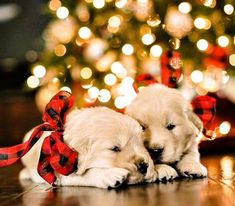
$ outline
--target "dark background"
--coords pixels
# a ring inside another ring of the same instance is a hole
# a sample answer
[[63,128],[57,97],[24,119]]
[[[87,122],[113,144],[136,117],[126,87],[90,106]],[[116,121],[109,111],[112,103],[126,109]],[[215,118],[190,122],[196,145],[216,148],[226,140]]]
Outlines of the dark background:
[[[29,75],[31,62],[28,62],[25,56],[28,51],[34,51],[39,52],[43,47],[42,31],[43,31],[48,21],[45,8],[45,0],[1,0],[0,3],[0,146],[6,146],[21,142],[23,136],[27,131],[41,122],[41,115],[34,102],[34,93],[26,90],[24,86],[26,80]],[[6,12],[5,16],[9,16],[9,18],[5,18],[3,13]]]
[[[15,93],[23,92],[22,87],[26,78],[28,77],[29,67],[30,62],[27,61],[25,56],[28,51],[34,51],[39,52],[43,47],[43,41],[41,36],[44,29],[47,23],[48,19],[46,14],[45,5],[41,4],[46,2],[48,2],[44,0],[0,0],[0,11],[2,15],[0,13],[0,103],[2,100],[2,94],[9,96]],[[4,18],[3,12],[6,12],[10,18]],[[6,10],[10,8],[10,11]]]

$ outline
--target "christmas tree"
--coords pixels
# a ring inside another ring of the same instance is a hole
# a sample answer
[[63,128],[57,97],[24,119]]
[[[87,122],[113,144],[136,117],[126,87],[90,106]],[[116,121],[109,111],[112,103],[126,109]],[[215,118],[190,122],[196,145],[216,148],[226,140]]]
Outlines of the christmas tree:
[[211,92],[216,93],[220,92],[234,75],[233,68],[235,64],[234,43],[235,45],[234,29],[235,23],[233,1],[199,0],[192,1],[148,0],[95,0],[69,1],[51,0],[46,6],[51,19],[44,32],[45,48],[40,56],[40,60],[32,66],[32,75],[27,80],[28,87],[38,90],[36,101],[39,108],[43,108],[50,98],[60,89],[71,89],[76,97],[77,106],[81,107],[93,105],[105,105],[117,109],[123,109],[132,101],[136,94],[133,85],[134,79],[143,73],[151,74],[157,80],[161,82],[161,70],[168,51],[176,52],[176,57],[167,62],[175,71],[183,69],[175,80],[185,97],[189,99],[197,94],[201,95]]

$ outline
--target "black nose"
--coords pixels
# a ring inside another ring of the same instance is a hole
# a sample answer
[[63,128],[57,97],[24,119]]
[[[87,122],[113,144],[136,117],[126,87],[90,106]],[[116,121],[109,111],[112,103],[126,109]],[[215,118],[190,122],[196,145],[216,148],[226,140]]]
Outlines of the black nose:
[[156,163],[160,162],[163,151],[163,149],[161,148],[155,149],[157,148],[149,148],[148,151],[150,155],[154,162],[155,163]]
[[147,173],[148,165],[148,164],[144,162],[141,162],[137,164],[137,168],[140,173],[144,175]]

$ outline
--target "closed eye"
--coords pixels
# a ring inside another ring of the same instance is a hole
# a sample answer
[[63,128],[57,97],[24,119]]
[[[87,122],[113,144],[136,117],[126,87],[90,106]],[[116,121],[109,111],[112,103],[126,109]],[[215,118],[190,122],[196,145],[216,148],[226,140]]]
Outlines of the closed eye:
[[173,130],[174,129],[176,125],[172,124],[168,124],[167,127],[168,130]]
[[146,126],[142,124],[140,124],[141,127],[144,132],[146,130]]
[[114,146],[114,147],[110,149],[111,151],[116,152],[121,152],[121,150],[118,146]]

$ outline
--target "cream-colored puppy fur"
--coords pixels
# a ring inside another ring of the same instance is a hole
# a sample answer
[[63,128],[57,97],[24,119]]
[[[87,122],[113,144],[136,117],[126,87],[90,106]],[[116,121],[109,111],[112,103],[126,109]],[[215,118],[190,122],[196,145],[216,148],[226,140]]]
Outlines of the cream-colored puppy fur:
[[[159,84],[155,84],[145,88],[138,93],[137,96],[127,108],[126,113],[137,120],[141,124],[144,126],[145,137],[144,141],[147,148],[151,153],[156,165],[155,166],[159,180],[168,180],[173,179],[178,176],[177,171],[180,175],[188,177],[200,177],[207,176],[207,170],[200,162],[200,156],[198,150],[198,143],[196,142],[196,138],[201,132],[202,128],[202,124],[199,118],[192,112],[190,104],[182,96],[178,90],[169,88]],[[174,168],[170,166],[171,164],[175,164]]]
[[[68,145],[78,151],[78,170],[69,176],[57,175],[57,184],[62,185],[87,186],[93,186],[103,188],[112,187],[116,187],[123,183],[124,181],[129,184],[133,184],[145,181],[151,182],[156,180],[156,173],[154,170],[154,165],[152,160],[144,146],[141,127],[137,121],[128,116],[124,115],[103,107],[93,108],[73,111],[69,114],[65,125],[64,140]],[[37,174],[37,166],[39,155],[39,153],[43,140],[49,133],[45,132],[43,136],[39,141],[22,159],[25,169],[21,170],[20,177],[22,179],[31,179],[38,183],[46,182]],[[149,166],[145,168],[142,167],[142,173],[140,169],[141,164]],[[25,139],[29,138],[31,132],[30,132]],[[146,174],[143,170],[146,169]]]

